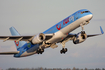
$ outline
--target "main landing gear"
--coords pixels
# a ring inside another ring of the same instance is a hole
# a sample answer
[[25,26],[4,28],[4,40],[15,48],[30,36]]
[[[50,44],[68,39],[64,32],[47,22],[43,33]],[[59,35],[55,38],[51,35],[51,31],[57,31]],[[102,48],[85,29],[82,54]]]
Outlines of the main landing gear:
[[60,50],[61,55],[63,52],[65,54],[67,52],[67,48],[62,48],[62,50]]
[[38,49],[37,52],[37,54],[42,54],[44,51],[44,49]]
[[43,44],[39,46],[39,47],[36,53],[38,54],[42,54],[44,51],[45,47],[45,43],[43,41]]
[[65,42],[61,42],[62,48],[63,46],[62,50],[60,50],[61,55],[63,52],[64,54],[68,51],[66,47],[65,49]]

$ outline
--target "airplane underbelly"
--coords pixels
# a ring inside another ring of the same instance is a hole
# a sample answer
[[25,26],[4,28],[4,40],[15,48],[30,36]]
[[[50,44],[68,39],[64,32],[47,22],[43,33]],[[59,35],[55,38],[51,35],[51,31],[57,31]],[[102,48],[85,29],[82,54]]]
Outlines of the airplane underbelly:
[[56,32],[52,38],[46,41],[46,43],[55,43],[65,38],[67,35],[62,33],[63,32],[60,31]]
[[21,56],[21,57],[28,56],[35,54],[36,54],[36,52],[39,47],[38,43],[37,45],[36,45],[23,53]]
[[36,51],[28,53],[27,51],[23,53],[20,57],[24,57],[29,56],[37,53],[36,52]]

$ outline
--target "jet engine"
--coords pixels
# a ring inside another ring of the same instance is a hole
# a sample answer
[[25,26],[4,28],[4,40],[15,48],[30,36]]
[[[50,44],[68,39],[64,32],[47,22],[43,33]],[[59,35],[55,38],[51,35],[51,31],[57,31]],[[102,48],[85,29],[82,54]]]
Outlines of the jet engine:
[[32,44],[36,44],[40,43],[44,41],[46,37],[43,33],[40,33],[34,37],[31,42]]
[[87,36],[87,34],[83,31],[82,31],[78,33],[73,40],[74,45],[75,44],[78,44],[84,42],[86,40]]

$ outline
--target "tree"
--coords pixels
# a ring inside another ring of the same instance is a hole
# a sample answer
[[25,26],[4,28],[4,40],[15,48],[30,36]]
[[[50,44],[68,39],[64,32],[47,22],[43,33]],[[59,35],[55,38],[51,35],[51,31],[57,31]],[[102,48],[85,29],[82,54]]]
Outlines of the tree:
[[72,70],[76,70],[76,68],[74,66]]

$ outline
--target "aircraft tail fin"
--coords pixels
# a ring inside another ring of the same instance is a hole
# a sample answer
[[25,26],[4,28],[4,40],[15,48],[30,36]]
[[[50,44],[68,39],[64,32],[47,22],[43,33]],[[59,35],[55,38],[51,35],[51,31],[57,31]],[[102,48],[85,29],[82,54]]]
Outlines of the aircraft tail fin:
[[[11,27],[10,30],[12,36],[20,36],[20,35],[17,30],[13,27]],[[27,42],[23,41],[20,41],[18,42],[14,41],[14,42],[16,46],[17,50],[21,47]]]

